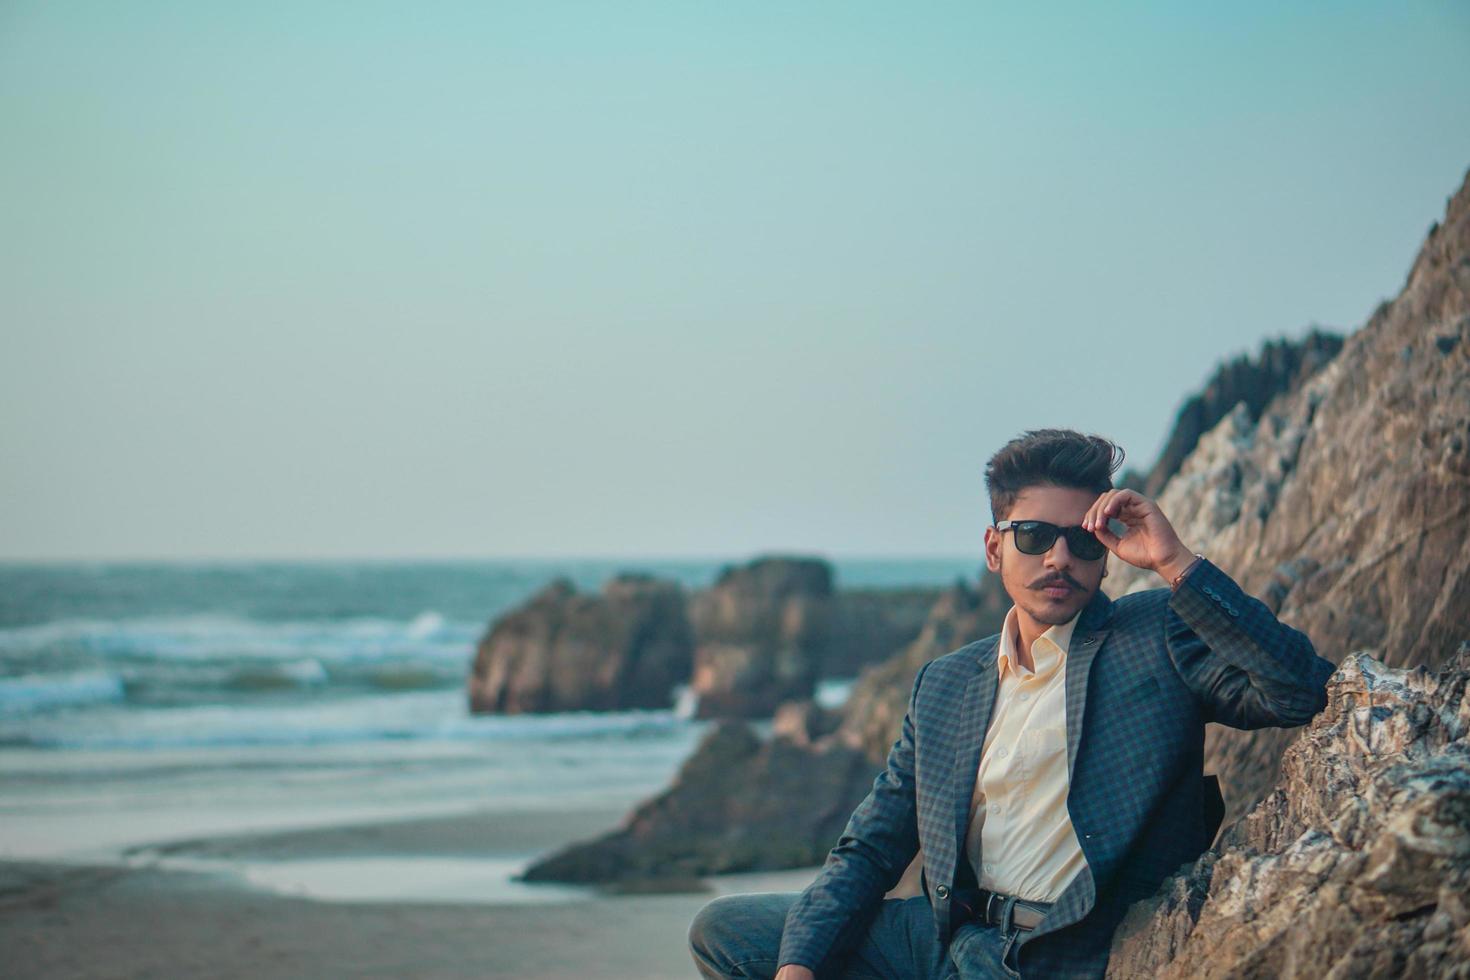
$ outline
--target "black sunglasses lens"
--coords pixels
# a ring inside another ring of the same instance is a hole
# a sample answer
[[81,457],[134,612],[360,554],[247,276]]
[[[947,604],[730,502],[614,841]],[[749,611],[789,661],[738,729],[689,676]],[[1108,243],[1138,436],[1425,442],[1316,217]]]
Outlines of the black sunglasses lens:
[[1102,557],[1107,551],[1106,547],[1098,540],[1094,534],[1079,527],[1074,527],[1066,529],[1066,536],[1068,547],[1074,556],[1082,560],[1095,560]]
[[1093,534],[1079,527],[1060,528],[1050,523],[1039,521],[1026,521],[1013,525],[1016,548],[1023,553],[1033,555],[1043,555],[1052,548],[1059,533],[1064,533],[1069,551],[1078,559],[1088,561],[1100,559],[1108,550]]
[[1045,554],[1054,544],[1059,530],[1056,526],[1049,523],[1037,521],[1027,521],[1014,525],[1015,546],[1023,553],[1033,555]]

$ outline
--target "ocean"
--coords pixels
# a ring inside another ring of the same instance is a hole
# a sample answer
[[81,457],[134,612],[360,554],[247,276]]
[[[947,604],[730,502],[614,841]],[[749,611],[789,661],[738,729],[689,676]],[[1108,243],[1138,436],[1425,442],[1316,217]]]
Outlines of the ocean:
[[[0,564],[0,857],[85,862],[135,860],[187,839],[479,812],[525,813],[555,808],[620,811],[665,787],[706,726],[673,710],[478,717],[468,712],[464,684],[477,642],[491,621],[561,575],[590,591],[621,570],[648,572],[696,589],[712,583],[726,561],[559,561],[432,562],[428,563]],[[977,572],[974,560],[835,561],[839,587],[942,586]],[[840,703],[847,685],[837,678],[818,693],[826,703]]]

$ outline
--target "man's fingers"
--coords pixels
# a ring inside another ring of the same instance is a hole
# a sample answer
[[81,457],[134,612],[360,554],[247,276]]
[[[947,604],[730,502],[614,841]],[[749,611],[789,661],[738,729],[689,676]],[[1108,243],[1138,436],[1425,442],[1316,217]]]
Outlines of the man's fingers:
[[1110,550],[1114,550],[1121,540],[1119,536],[1113,533],[1108,527],[1105,520],[1097,525],[1093,531],[1094,536]]
[[1131,492],[1125,490],[1115,489],[1107,492],[1100,497],[1095,506],[1094,512],[1091,516],[1093,530],[1100,528],[1106,528],[1109,519],[1118,515],[1123,511],[1126,500],[1123,495]]
[[1134,490],[1113,490],[1104,508],[1103,518],[1117,517],[1121,518],[1124,513],[1134,511],[1142,505],[1144,498]]
[[1134,490],[1116,489],[1104,494],[1089,511],[1089,518],[1093,523],[1093,531],[1100,527],[1106,527],[1109,519],[1117,519],[1130,526],[1145,519],[1148,513],[1148,499]]

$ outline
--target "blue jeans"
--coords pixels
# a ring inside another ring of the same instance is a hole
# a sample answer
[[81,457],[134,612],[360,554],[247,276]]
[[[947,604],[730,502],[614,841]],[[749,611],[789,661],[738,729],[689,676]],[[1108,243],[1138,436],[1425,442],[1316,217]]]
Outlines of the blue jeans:
[[[1015,969],[1015,934],[1003,935],[996,926],[964,925],[954,933],[947,954],[936,942],[931,906],[925,897],[885,900],[862,940],[842,963],[828,966],[820,975],[858,980],[972,980],[1019,977]],[[774,976],[786,914],[797,897],[794,892],[727,896],[709,903],[697,914],[690,927],[689,942],[696,966],[705,978],[769,979]]]

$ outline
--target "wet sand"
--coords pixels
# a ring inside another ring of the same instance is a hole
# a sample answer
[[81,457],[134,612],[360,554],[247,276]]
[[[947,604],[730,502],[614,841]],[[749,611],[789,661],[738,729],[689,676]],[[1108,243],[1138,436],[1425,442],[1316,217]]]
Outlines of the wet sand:
[[345,857],[402,854],[426,856],[474,856],[488,853],[537,854],[573,841],[590,838],[617,826],[625,810],[592,810],[588,811],[537,811],[502,813],[475,813],[280,832],[217,836],[134,849],[135,853],[186,854],[200,857],[282,859]]
[[716,893],[800,889],[814,870],[712,878],[705,893],[618,895],[587,894],[533,901],[461,902],[328,902],[243,887],[235,878],[166,868],[173,858],[190,857],[216,862],[400,856],[466,857],[492,853],[535,853],[609,829],[618,817],[605,813],[482,814],[181,842],[132,854],[129,866],[86,866],[15,862],[0,864],[0,948],[5,949],[7,977],[124,977],[157,976],[274,977],[338,976],[399,977],[671,978],[695,976],[684,942],[693,913]]

